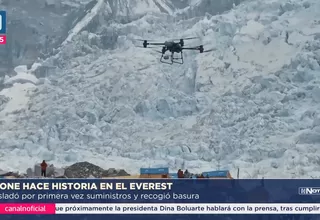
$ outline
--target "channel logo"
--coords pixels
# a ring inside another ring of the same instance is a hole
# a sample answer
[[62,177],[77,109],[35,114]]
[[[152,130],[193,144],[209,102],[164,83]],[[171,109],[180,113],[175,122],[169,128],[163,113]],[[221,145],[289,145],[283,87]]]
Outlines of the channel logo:
[[320,187],[299,187],[299,195],[320,195]]
[[6,11],[0,11],[0,44],[6,44]]

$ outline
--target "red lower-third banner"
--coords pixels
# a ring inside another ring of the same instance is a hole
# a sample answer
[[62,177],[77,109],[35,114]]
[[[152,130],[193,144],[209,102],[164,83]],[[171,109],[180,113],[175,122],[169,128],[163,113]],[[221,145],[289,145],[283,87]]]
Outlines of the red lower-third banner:
[[15,214],[23,214],[21,215],[30,214],[37,214],[35,215],[44,214],[55,214],[56,212],[56,205],[54,204],[34,204],[12,203],[8,203],[4,204],[0,204],[0,214],[6,214],[10,215]]

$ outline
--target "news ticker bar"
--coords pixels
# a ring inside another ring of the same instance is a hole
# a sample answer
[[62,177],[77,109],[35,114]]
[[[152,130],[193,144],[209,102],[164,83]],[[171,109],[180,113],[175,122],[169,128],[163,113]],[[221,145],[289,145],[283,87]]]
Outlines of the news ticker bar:
[[30,204],[32,203],[24,204],[0,204],[0,214],[9,214],[7,215],[18,214],[22,215],[31,214],[39,215],[44,214],[163,214],[221,214],[320,214],[320,204],[305,203],[301,204],[297,203],[298,204],[274,204],[270,203],[258,204],[193,204],[116,204]]

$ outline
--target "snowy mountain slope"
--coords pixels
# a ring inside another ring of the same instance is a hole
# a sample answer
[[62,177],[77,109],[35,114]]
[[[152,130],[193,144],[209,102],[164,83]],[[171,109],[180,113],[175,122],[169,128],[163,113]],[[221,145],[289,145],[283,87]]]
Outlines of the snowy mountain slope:
[[222,12],[225,12],[238,5],[245,0],[190,0],[188,6],[181,9],[175,11],[175,15],[178,17],[182,19],[191,18],[199,16],[203,17],[205,13],[210,13],[208,14],[214,15],[218,14]]
[[121,17],[119,18],[127,17],[129,20],[135,18],[133,17],[141,16],[147,12],[159,12],[163,11],[167,13],[172,13],[173,8],[168,8],[167,2],[162,0],[146,1],[116,1],[112,1],[98,0],[93,3],[93,7],[88,9],[88,11],[84,18],[79,21],[70,31],[68,36],[62,44],[62,46],[71,41],[74,36],[76,35],[86,27],[87,27],[92,20],[98,15],[99,11],[104,10],[105,13],[109,14],[113,17]]
[[[218,166],[234,171],[240,166],[242,177],[301,177],[318,176],[319,114],[319,81],[320,41],[319,2],[314,0],[305,1],[247,1],[223,15],[203,17],[200,21],[193,19],[172,23],[176,18],[161,14],[153,13],[128,23],[113,23],[110,27],[119,34],[112,51],[101,48],[98,34],[85,32],[74,36],[75,41],[62,47],[60,53],[49,59],[44,63],[60,67],[55,75],[48,76],[51,83],[40,84],[32,94],[27,107],[15,115],[15,121],[8,124],[4,120],[0,125],[0,144],[2,148],[2,165],[15,169],[32,166],[35,161],[45,159],[55,164],[66,165],[76,161],[92,161],[101,167],[122,167],[134,174],[142,166],[169,166],[174,169],[183,167],[193,171],[214,169]],[[169,66],[159,63],[159,54],[151,50],[134,47],[134,38],[163,39],[177,38],[177,31],[183,36],[197,35],[202,39],[187,42],[191,45],[204,44],[206,48],[216,50],[206,54],[185,53],[185,64]]]
[[[147,12],[160,12],[171,13],[175,10],[175,6],[168,0],[134,0],[130,1],[124,0],[103,0],[99,1],[93,0],[34,0],[33,2],[25,1],[14,1],[4,0],[0,2],[0,7],[8,13],[7,37],[8,41],[5,46],[0,47],[0,77],[12,72],[15,66],[22,65],[32,65],[33,62],[36,62],[37,57],[46,57],[54,53],[53,48],[57,48],[66,38],[70,29],[73,29],[75,24],[82,20],[85,15],[92,18],[85,20],[89,22],[94,20],[96,13],[92,12],[87,14],[97,2],[103,7],[99,8],[106,14],[104,23],[108,23],[111,20],[116,20],[124,22],[129,22],[133,19],[137,19]],[[79,32],[79,24],[74,31]],[[73,35],[69,33],[70,38]]]
[[78,22],[69,32],[67,37],[63,43],[62,42],[62,46],[71,41],[73,37],[79,33],[83,28],[87,26],[98,13],[101,9],[104,3],[104,0],[97,0],[92,8],[90,8],[88,13],[86,13],[85,17]]

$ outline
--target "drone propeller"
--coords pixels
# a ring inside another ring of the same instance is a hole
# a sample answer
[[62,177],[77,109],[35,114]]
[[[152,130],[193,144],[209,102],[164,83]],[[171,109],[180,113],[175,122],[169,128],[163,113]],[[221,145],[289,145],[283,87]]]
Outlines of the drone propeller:
[[[160,47],[153,46],[149,46],[146,48],[158,48]],[[147,47],[141,46],[135,46],[141,48],[145,48]]]
[[198,39],[198,37],[189,37],[185,38],[173,39],[173,41],[183,40],[187,40]]
[[149,42],[147,43],[151,42],[149,43],[160,42],[165,42],[162,40],[158,40],[144,39],[134,39],[134,40],[142,42]]

